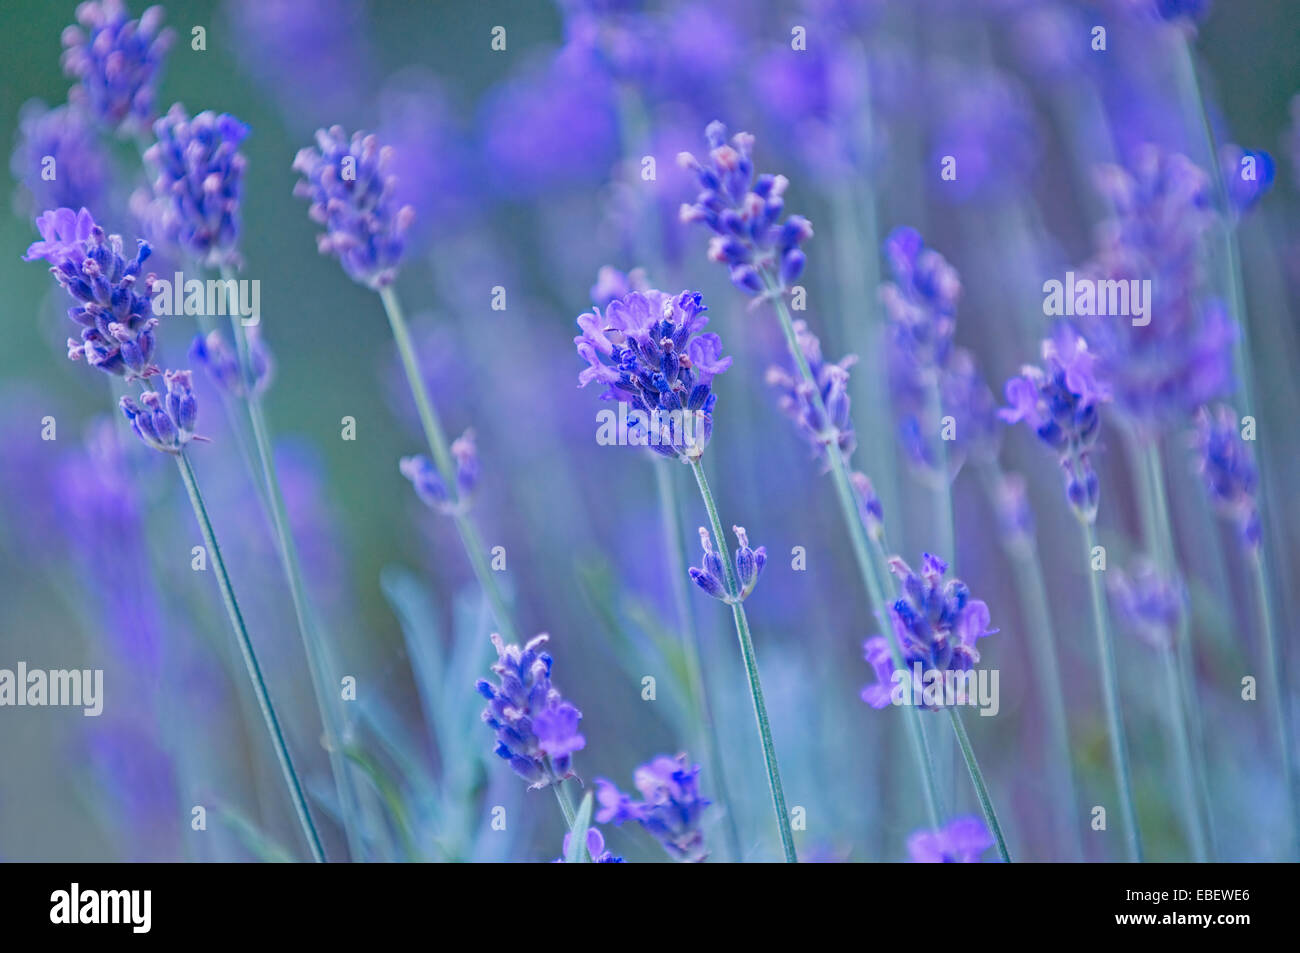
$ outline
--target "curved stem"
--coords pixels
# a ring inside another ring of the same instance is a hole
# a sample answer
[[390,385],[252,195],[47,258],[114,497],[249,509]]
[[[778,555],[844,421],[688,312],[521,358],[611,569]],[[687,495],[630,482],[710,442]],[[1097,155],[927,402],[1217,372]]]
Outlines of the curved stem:
[[1142,850],[1130,775],[1128,751],[1119,699],[1118,676],[1105,605],[1097,572],[1091,566],[1093,548],[1096,544],[1095,528],[1091,522],[1081,521],[1084,542],[1085,570],[1088,576],[1094,627],[1099,657],[1110,746],[1116,774],[1122,813],[1126,829],[1128,854],[1131,862],[1142,863]]
[[323,862],[325,858],[323,848],[298,777],[294,767],[247,630],[189,459],[182,450],[175,458],[210,555],[228,617],[241,651],[242,656],[296,812],[315,861]]
[[949,706],[947,710],[963,757],[972,781],[985,821],[994,837],[1000,855],[1003,862],[1011,863],[1011,859],[1002,830],[975,754],[971,745],[959,710],[954,706]]
[[425,386],[400,302],[391,286],[379,291],[400,356],[407,380],[433,460],[451,500],[451,515],[474,573],[491,607],[500,633],[507,642],[519,642],[518,632],[496,578],[489,565],[476,524],[459,505],[455,467],[446,436]]
[[731,598],[731,609],[748,681],[762,748],[778,828],[786,861],[796,864],[797,856],[785,798],[748,620],[739,595],[739,587],[730,561],[726,558],[727,550],[723,527],[702,464],[696,459],[691,464],[722,559],[727,590]]
[[722,807],[728,846],[732,859],[738,862],[743,856],[736,816],[726,781],[720,743],[704,676],[699,638],[694,616],[689,603],[687,585],[689,563],[681,523],[673,461],[657,459],[654,464],[659,501],[669,557],[674,603],[683,631],[683,645],[687,679],[704,731],[705,758],[711,769],[715,794]]

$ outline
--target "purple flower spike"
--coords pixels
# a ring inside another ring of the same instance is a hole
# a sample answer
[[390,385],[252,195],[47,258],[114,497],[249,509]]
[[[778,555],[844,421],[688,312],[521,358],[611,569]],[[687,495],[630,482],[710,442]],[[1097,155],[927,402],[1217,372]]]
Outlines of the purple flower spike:
[[317,147],[301,149],[292,167],[304,177],[295,187],[294,195],[311,200],[309,215],[326,229],[318,238],[318,251],[338,257],[347,275],[377,291],[393,283],[406,247],[405,236],[416,214],[412,205],[399,205],[395,197],[396,183],[391,173],[392,154],[390,147],[381,147],[376,137],[357,132],[349,138],[340,125],[316,132]]
[[141,217],[152,224],[162,239],[185,254],[210,267],[233,267],[239,265],[238,243],[240,224],[240,204],[246,160],[238,150],[250,129],[233,116],[204,111],[190,119],[178,103],[153,125],[157,140],[143,155],[153,174],[152,198]]
[[495,632],[491,637],[500,659],[491,669],[498,676],[499,686],[481,679],[475,687],[489,702],[481,718],[494,731],[496,739],[495,753],[510,764],[514,771],[529,782],[530,789],[546,787],[573,776],[571,754],[585,747],[585,738],[577,731],[582,713],[563,698],[550,681],[552,658],[540,650],[549,637],[543,634],[529,641],[522,649],[517,645],[506,645]]
[[[47,208],[99,207],[106,193],[110,175],[108,157],[96,133],[81,110],[65,105],[49,109],[36,100],[23,105],[19,118],[19,137],[9,165],[16,181],[22,183],[29,194],[21,201],[25,213]],[[47,179],[47,156],[54,160],[56,173],[52,179]]]
[[172,31],[162,28],[163,10],[159,6],[149,7],[138,20],[128,19],[129,12],[122,0],[92,0],[78,5],[76,13],[80,26],[69,26],[63,33],[62,67],[66,75],[78,81],[69,96],[71,103],[83,108],[100,122],[124,135],[144,134],[155,116],[154,103],[163,61],[173,39]]
[[[623,858],[612,854],[606,847],[604,837],[598,828],[592,827],[587,830],[586,841],[587,852],[593,863],[625,863]],[[565,834],[563,842],[563,854],[553,862],[557,863],[565,863],[571,843],[572,831]]]
[[166,389],[165,395],[151,389],[141,395],[139,403],[129,396],[121,398],[120,407],[135,433],[145,444],[158,451],[178,455],[190,441],[205,439],[194,435],[197,412],[197,403],[193,394],[191,372],[187,370],[168,371],[164,374]]
[[454,499],[448,491],[446,484],[435,466],[427,457],[420,455],[402,458],[399,464],[400,471],[412,484],[421,500],[430,507],[444,513],[450,513],[464,508],[468,497],[476,487],[479,473],[479,463],[473,429],[468,429],[451,444],[451,453],[456,465],[456,495]]
[[779,393],[779,405],[782,412],[794,422],[800,432],[812,445],[815,456],[828,466],[827,448],[833,441],[846,459],[854,452],[856,441],[850,415],[850,400],[848,390],[849,371],[858,360],[857,355],[847,355],[836,364],[823,359],[820,341],[808,328],[804,320],[796,320],[793,325],[800,349],[817,384],[826,412],[824,416],[818,409],[816,399],[809,386],[798,374],[777,366],[768,369],[765,381]]
[[975,817],[964,817],[955,819],[938,831],[923,830],[913,834],[908,841],[908,850],[913,863],[979,863],[984,852],[993,846],[995,842],[982,819]]
[[642,799],[636,802],[606,779],[596,779],[597,822],[620,825],[633,820],[658,840],[671,857],[678,862],[702,863],[708,856],[700,823],[703,811],[711,802],[701,797],[698,788],[699,765],[692,766],[684,753],[674,757],[661,756],[639,767],[634,774],[634,783]]
[[[223,393],[238,397],[244,397],[248,390],[242,377],[237,356],[219,330],[214,330],[206,336],[198,335],[191,344],[190,359],[205,370],[209,377]],[[252,380],[252,394],[259,396],[268,388],[274,372],[274,361],[261,335],[260,325],[253,325],[245,330],[249,347],[250,373]]]
[[733,284],[750,295],[786,291],[802,272],[806,257],[799,247],[814,234],[808,219],[795,215],[781,221],[788,179],[779,175],[755,175],[751,154],[754,138],[750,133],[738,133],[728,144],[725,125],[717,121],[710,123],[705,132],[711,150],[704,163],[688,152],[679,153],[678,163],[695,174],[702,190],[693,204],[682,204],[680,216],[683,223],[702,223],[715,233],[708,250],[709,259],[728,266]]
[[157,369],[152,363],[158,319],[152,316],[153,276],[145,276],[142,289],[136,290],[141,267],[151,252],[150,245],[140,240],[135,258],[125,259],[121,236],[107,236],[85,208],[76,213],[66,208],[45,212],[35,221],[43,240],[30,245],[24,260],[45,259],[51,263],[51,273],[77,303],[67,314],[82,329],[78,338],[68,338],[68,357],[130,380],[156,375]]
[[688,572],[692,580],[705,592],[712,597],[728,603],[741,602],[751,594],[767,559],[766,547],[750,548],[747,533],[744,527],[734,526],[733,530],[739,544],[735,554],[734,567],[740,591],[738,596],[732,595],[728,588],[722,554],[714,550],[712,538],[706,527],[699,527],[699,533],[703,550],[702,568],[691,567]]
[[634,291],[576,318],[582,333],[573,339],[578,353],[589,365],[577,378],[582,388],[593,382],[606,385],[601,399],[622,401],[628,405],[629,444],[647,446],[657,454],[689,462],[700,459],[712,433],[712,411],[717,399],[711,388],[713,379],[731,366],[732,357],[723,357],[721,340],[714,334],[701,332],[708,321],[700,293],[684,291],[673,297],[657,290]]
[[1240,419],[1231,407],[1219,406],[1212,409],[1203,408],[1198,415],[1195,443],[1198,454],[1198,466],[1213,504],[1221,513],[1232,518],[1237,525],[1242,546],[1249,553],[1258,552],[1261,530],[1256,498],[1259,476],[1253,453],[1242,436]]

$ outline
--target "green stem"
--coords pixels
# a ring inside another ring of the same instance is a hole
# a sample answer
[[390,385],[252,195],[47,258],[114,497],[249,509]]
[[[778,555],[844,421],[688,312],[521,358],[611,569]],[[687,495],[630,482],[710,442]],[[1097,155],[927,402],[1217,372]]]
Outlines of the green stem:
[[576,817],[576,811],[570,794],[562,781],[555,781],[551,786],[555,792],[556,798],[562,812],[567,830],[572,830]]
[[1289,808],[1293,852],[1300,858],[1300,779],[1296,773],[1296,764],[1287,702],[1281,646],[1277,637],[1262,549],[1252,559],[1252,573],[1254,581],[1258,616],[1266,652],[1266,661],[1272,710],[1282,756],[1282,767]]
[[1085,570],[1088,576],[1094,627],[1102,677],[1103,693],[1111,752],[1116,774],[1122,813],[1126,829],[1128,855],[1131,862],[1142,863],[1142,849],[1135,805],[1132,792],[1127,742],[1125,736],[1119,698],[1118,674],[1106,609],[1099,579],[1091,564],[1093,550],[1096,544],[1095,528],[1090,521],[1081,521],[1084,542]]
[[410,391],[415,402],[425,436],[435,464],[451,501],[450,511],[473,571],[490,605],[500,633],[507,642],[519,642],[517,629],[495,576],[489,565],[477,526],[462,506],[457,489],[456,470],[445,434],[425,386],[400,302],[393,288],[389,286],[379,291],[399,352]]
[[247,630],[189,459],[183,451],[176,455],[178,466],[212,561],[227,614],[241,651],[242,656],[296,812],[315,862],[325,861],[324,851],[297,774],[295,770],[250,638]]
[[653,462],[670,564],[673,596],[678,617],[682,626],[684,655],[688,685],[705,730],[703,742],[706,748],[704,756],[712,771],[714,792],[723,810],[728,847],[734,861],[741,861],[743,854],[736,817],[726,782],[721,754],[722,750],[703,673],[701,648],[694,616],[689,603],[687,585],[689,563],[680,516],[673,463],[665,458]]
[[797,863],[797,858],[789,815],[786,805],[777,759],[748,620],[740,596],[740,590],[731,563],[727,558],[727,547],[722,524],[702,465],[697,459],[690,464],[698,485],[720,553],[735,626],[740,646],[759,732],[772,800],[785,858],[788,863]]
[[[351,857],[362,860],[363,845],[357,822],[357,801],[343,753],[344,720],[334,700],[333,684],[325,646],[317,629],[303,576],[299,554],[287,513],[274,458],[273,443],[260,395],[256,391],[251,366],[251,352],[246,329],[238,309],[232,300],[230,311],[246,408],[253,432],[257,467],[260,471],[261,495],[271,516],[277,539],[280,562],[288,583],[300,637],[309,663],[308,667],[314,695],[326,734],[328,756],[340,804],[340,813]],[[228,282],[235,276],[223,268],[221,277]]]
[[959,710],[954,706],[948,706],[948,711],[955,735],[974,787],[985,821],[994,837],[1002,862],[1010,863],[1011,859],[1002,830],[975,754],[971,745]]
[[1176,714],[1173,720],[1175,753],[1186,812],[1188,816],[1193,858],[1199,864],[1207,861],[1207,847],[1204,833],[1200,820],[1197,788],[1192,767],[1193,758],[1191,741],[1187,721],[1183,714],[1187,708],[1188,701],[1184,695],[1175,646],[1170,646],[1169,650],[1162,652],[1170,706]]

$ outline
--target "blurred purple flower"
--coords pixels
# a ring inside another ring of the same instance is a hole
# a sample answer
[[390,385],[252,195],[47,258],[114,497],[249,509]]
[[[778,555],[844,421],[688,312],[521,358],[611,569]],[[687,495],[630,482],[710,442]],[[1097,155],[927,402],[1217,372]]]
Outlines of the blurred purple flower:
[[702,812],[711,802],[700,796],[698,786],[699,765],[692,766],[684,753],[674,757],[660,756],[637,768],[634,774],[634,784],[642,798],[637,802],[603,777],[596,780],[597,822],[619,825],[633,820],[658,840],[672,858],[680,862],[703,862],[708,856],[701,827]]
[[39,101],[30,100],[20,109],[18,139],[11,157],[10,168],[15,179],[25,187],[27,193],[19,203],[24,213],[32,213],[39,209],[98,207],[106,194],[110,176],[107,154],[82,111],[66,105],[49,108]]
[[1212,408],[1202,408],[1196,419],[1195,445],[1198,455],[1198,466],[1211,501],[1219,511],[1236,521],[1243,548],[1249,552],[1257,551],[1260,543],[1261,531],[1257,503],[1259,476],[1253,453],[1242,436],[1240,419],[1232,408],[1222,405]]
[[100,122],[124,135],[144,135],[156,115],[154,104],[164,58],[174,38],[171,30],[162,28],[163,8],[156,6],[148,8],[138,20],[129,19],[129,12],[122,0],[91,0],[78,5],[76,13],[80,26],[69,26],[63,33],[62,42],[65,49],[61,60],[64,73],[79,82],[69,94],[70,103],[83,108]]
[[[223,394],[245,397],[249,389],[241,373],[238,358],[220,331],[215,330],[206,335],[197,335],[191,345],[190,356],[192,363],[202,367],[213,382]],[[267,391],[274,374],[274,360],[262,337],[260,325],[252,325],[245,329],[249,351],[249,368],[252,395],[260,395]]]
[[1274,160],[1269,153],[1261,151],[1247,151],[1234,144],[1226,144],[1220,151],[1220,165],[1231,210],[1238,217],[1250,211],[1273,186],[1276,172]]
[[937,831],[924,830],[915,833],[908,839],[908,850],[913,863],[979,863],[984,852],[994,845],[994,839],[980,817],[962,817],[954,820]]
[[1166,648],[1172,645],[1174,631],[1185,608],[1187,599],[1185,588],[1178,580],[1167,577],[1149,561],[1139,560],[1130,575],[1118,569],[1107,574],[1107,586],[1119,623],[1143,641],[1156,648]]
[[1011,76],[993,71],[953,66],[936,70],[931,79],[929,100],[935,108],[930,135],[932,168],[938,172],[947,156],[956,161],[955,178],[940,183],[938,192],[957,201],[1007,198],[1024,189],[1036,167],[1041,150],[1040,135],[1031,102],[1019,83]]
[[857,356],[849,354],[836,363],[827,362],[822,355],[820,341],[808,328],[804,320],[796,320],[793,325],[798,343],[818,388],[829,419],[823,419],[809,385],[797,374],[778,366],[768,367],[766,382],[778,391],[781,411],[794,422],[802,436],[812,445],[816,457],[827,463],[827,448],[832,440],[836,442],[845,460],[853,453],[856,443],[850,412],[850,399],[848,390],[849,370],[857,361]]
[[456,465],[456,494],[454,500],[437,469],[427,457],[420,455],[402,458],[399,464],[400,471],[412,484],[419,498],[429,507],[448,513],[463,508],[467,498],[477,486],[479,471],[479,462],[473,429],[468,429],[452,443],[450,450]]
[[[623,858],[612,854],[605,846],[605,840],[598,828],[590,827],[586,835],[586,846],[587,852],[593,863],[624,863]],[[572,832],[564,834],[562,856],[556,859],[555,863],[564,863],[568,854],[571,842]]]

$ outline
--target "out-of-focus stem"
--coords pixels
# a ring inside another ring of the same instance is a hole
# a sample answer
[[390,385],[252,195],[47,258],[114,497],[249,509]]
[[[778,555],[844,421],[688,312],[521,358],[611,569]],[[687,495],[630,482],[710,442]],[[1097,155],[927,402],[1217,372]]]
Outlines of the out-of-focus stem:
[[1295,856],[1300,857],[1300,779],[1296,773],[1296,757],[1291,729],[1281,647],[1277,637],[1262,550],[1259,550],[1251,560],[1259,624],[1265,647],[1271,710],[1275,721],[1282,758],[1282,766],[1290,817],[1292,849]]

